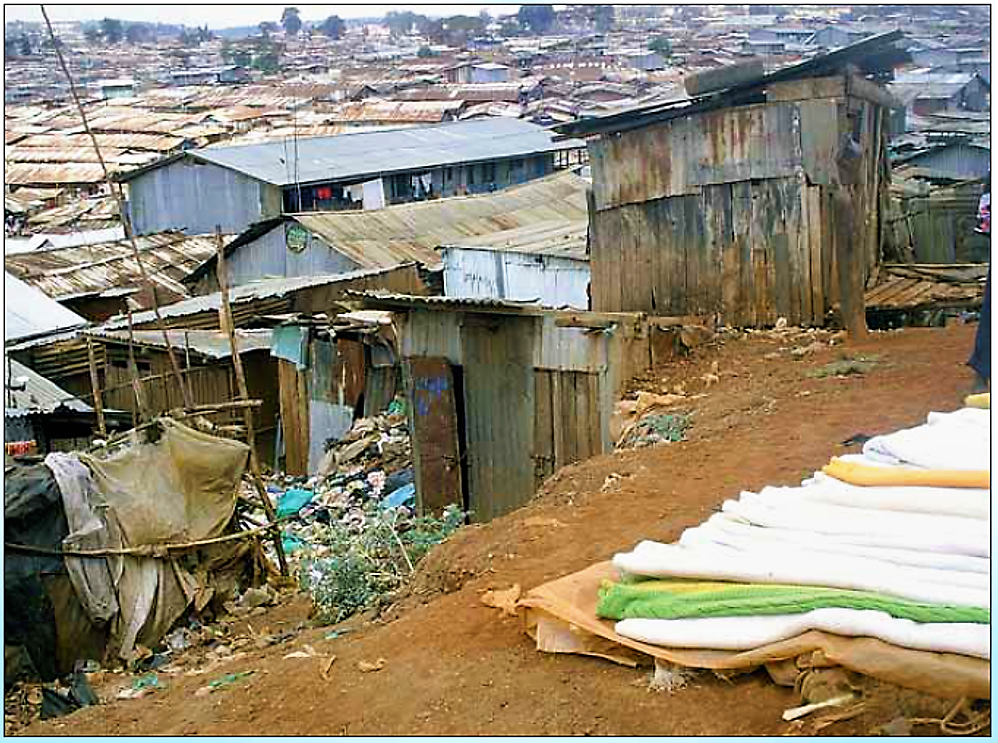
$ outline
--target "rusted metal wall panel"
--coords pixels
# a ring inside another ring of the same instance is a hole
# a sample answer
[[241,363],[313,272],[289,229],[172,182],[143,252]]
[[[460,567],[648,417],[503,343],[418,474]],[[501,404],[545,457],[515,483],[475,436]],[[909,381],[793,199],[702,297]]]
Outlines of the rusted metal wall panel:
[[666,197],[699,194],[703,186],[740,181],[793,176],[802,165],[799,111],[797,103],[780,102],[719,110],[670,121],[615,135],[605,135],[590,143],[590,159],[593,166],[595,207],[599,210]]
[[400,328],[399,338],[400,342],[400,353],[403,358],[430,357],[445,357],[452,365],[462,365],[464,360],[461,327],[463,315],[457,313],[421,310],[414,310],[407,313],[404,327]]
[[487,521],[511,511],[527,502],[535,492],[533,453],[534,415],[534,372],[531,361],[534,320],[529,318],[501,319],[480,315],[468,315],[462,330],[465,352],[464,387],[470,507],[474,521]]

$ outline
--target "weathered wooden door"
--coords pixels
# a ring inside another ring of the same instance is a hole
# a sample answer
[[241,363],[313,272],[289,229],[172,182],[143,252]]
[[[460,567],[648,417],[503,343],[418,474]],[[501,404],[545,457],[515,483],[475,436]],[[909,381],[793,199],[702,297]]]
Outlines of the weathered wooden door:
[[448,360],[444,358],[426,357],[404,360],[405,379],[411,409],[409,415],[412,437],[418,510],[422,513],[440,514],[450,503],[463,508],[463,498],[457,413],[453,374]]

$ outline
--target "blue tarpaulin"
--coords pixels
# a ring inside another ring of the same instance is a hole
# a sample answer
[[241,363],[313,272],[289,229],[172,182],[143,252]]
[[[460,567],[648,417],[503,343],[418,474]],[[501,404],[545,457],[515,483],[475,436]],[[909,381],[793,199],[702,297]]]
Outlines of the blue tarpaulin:
[[271,356],[295,363],[298,370],[305,370],[308,365],[308,343],[309,331],[307,327],[293,326],[283,326],[274,329],[271,342]]

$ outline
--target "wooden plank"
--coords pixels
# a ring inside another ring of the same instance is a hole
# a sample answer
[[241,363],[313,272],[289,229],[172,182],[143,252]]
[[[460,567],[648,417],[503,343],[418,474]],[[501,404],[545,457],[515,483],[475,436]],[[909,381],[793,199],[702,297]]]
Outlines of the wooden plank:
[[586,374],[585,378],[588,389],[587,396],[589,407],[589,453],[591,457],[604,453],[602,430],[603,426],[602,404],[598,374]]
[[548,477],[554,472],[555,464],[554,437],[554,426],[552,400],[552,376],[557,373],[538,369],[535,373],[535,425],[534,444],[535,480],[538,487]]
[[842,102],[832,99],[803,101],[799,104],[800,114],[800,136],[802,164],[810,183],[818,185],[837,185],[839,180],[836,156],[839,145],[839,108]]
[[796,237],[795,243],[791,247],[797,251],[799,285],[797,285],[800,306],[801,322],[806,326],[812,326],[816,324],[813,309],[813,282],[810,260],[809,215],[806,180],[802,175],[797,185],[797,194],[796,225],[790,234]]
[[590,445],[590,424],[589,415],[588,388],[586,381],[587,374],[579,372],[571,372],[575,394],[575,417],[576,431],[575,435],[576,447],[576,461],[583,461],[591,456]]
[[420,514],[440,515],[448,505],[464,508],[459,443],[459,436],[453,374],[448,360],[440,357],[425,357],[405,360],[403,364],[408,392],[418,510]]
[[574,375],[570,372],[557,372],[561,379],[561,391],[560,410],[556,414],[564,418],[564,461],[559,463],[559,467],[578,461],[578,440],[575,381]]
[[720,253],[720,321],[725,324],[736,324],[738,315],[737,309],[739,298],[739,252],[735,237],[733,221],[733,188],[730,183],[715,187],[712,197],[714,216],[717,224],[716,231]]
[[685,223],[683,198],[667,199],[670,207],[670,223],[672,227],[669,237],[670,257],[670,274],[672,281],[670,288],[670,312],[676,314],[687,314],[684,310],[685,304],[686,288]]
[[818,98],[840,98],[844,96],[846,91],[845,80],[843,76],[834,76],[830,77],[814,78],[777,83],[769,85],[766,90],[766,97],[769,102],[808,100]]
[[703,312],[702,307],[701,264],[705,250],[705,237],[702,225],[702,213],[699,206],[699,195],[683,197],[683,243],[686,268],[686,288],[683,299],[683,313],[688,314],[699,314]]
[[562,415],[562,386],[560,373],[554,372],[551,376],[551,389],[554,454],[554,470],[560,469],[565,463],[566,431],[566,422]]
[[883,87],[873,82],[867,80],[854,73],[850,73],[846,79],[846,94],[851,97],[857,97],[888,110],[892,110],[900,107],[901,103]]

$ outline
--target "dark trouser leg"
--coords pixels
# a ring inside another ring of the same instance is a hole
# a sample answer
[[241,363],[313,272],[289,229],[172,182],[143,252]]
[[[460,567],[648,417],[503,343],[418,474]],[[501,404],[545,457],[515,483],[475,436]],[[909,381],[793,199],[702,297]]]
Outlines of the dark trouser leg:
[[973,353],[968,363],[983,380],[990,380],[991,355],[990,349],[990,268],[989,271],[975,341]]

